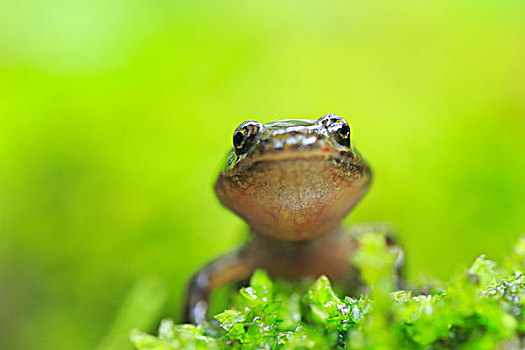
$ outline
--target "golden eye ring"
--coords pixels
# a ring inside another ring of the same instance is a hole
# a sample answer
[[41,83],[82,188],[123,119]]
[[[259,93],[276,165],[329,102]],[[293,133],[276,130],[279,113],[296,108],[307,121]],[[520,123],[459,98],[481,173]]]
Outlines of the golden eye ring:
[[235,151],[238,155],[246,153],[254,143],[256,135],[262,129],[262,124],[256,121],[250,120],[242,123],[235,131],[233,135],[233,143]]
[[350,148],[351,130],[349,125],[346,120],[338,115],[334,114],[328,114],[321,117],[318,122],[324,125],[329,134],[334,138],[337,143],[347,148]]

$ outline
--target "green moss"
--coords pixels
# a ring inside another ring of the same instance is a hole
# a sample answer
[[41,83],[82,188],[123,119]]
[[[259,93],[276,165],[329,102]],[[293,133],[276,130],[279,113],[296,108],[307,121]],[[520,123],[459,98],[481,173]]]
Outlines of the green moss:
[[525,329],[524,311],[525,279],[523,272],[525,253],[525,239],[521,239],[502,267],[481,255],[470,268],[447,283],[445,287],[437,288],[426,294],[415,294],[409,291],[394,291],[393,267],[394,256],[380,235],[366,234],[361,237],[362,250],[354,257],[353,262],[359,269],[369,292],[366,296],[340,298],[334,292],[328,279],[322,276],[309,286],[302,284],[294,285],[280,281],[272,281],[262,270],[254,273],[249,286],[241,289],[233,307],[215,316],[213,322],[197,326],[185,325],[175,325],[169,320],[162,321],[158,337],[134,330],[130,338],[138,350],[243,348],[252,349],[475,349],[486,349],[519,347],[519,340]]

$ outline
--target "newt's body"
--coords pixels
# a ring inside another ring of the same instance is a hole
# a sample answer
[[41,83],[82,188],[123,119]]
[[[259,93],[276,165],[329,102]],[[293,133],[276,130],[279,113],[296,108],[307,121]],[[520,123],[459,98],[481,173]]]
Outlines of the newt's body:
[[[234,147],[229,155],[227,164],[220,173],[215,185],[216,192],[221,202],[247,222],[251,229],[251,240],[238,251],[215,261],[200,270],[191,280],[186,304],[185,321],[195,323],[205,321],[210,291],[227,282],[248,278],[255,269],[262,268],[271,275],[292,279],[323,274],[334,280],[343,280],[352,285],[357,285],[357,273],[347,258],[358,248],[356,236],[362,232],[374,231],[385,232],[389,229],[383,225],[357,225],[345,230],[339,226],[340,222],[365,194],[371,181],[371,171],[364,159],[351,143],[350,128],[344,119],[334,114],[327,114],[316,121],[310,120],[283,120],[265,124],[253,121],[245,121],[235,130],[233,139]],[[398,271],[402,263],[402,253],[399,249]],[[390,236],[387,243],[393,245]]]

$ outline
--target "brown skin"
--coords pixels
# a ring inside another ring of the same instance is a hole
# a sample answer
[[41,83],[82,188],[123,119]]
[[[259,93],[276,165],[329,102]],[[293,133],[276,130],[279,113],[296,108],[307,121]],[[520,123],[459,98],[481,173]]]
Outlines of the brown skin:
[[215,185],[217,196],[222,203],[246,221],[251,229],[251,239],[246,245],[236,252],[212,262],[199,271],[192,279],[189,286],[184,317],[186,322],[196,323],[205,322],[209,296],[214,289],[223,284],[248,278],[255,269],[265,269],[270,275],[291,279],[298,279],[307,276],[327,275],[332,281],[345,281],[351,289],[357,285],[357,272],[349,262],[349,258],[358,248],[356,237],[363,232],[375,231],[387,235],[387,243],[398,251],[397,274],[400,275],[403,258],[402,250],[396,248],[389,234],[392,230],[384,225],[356,225],[344,231],[339,225],[341,221],[365,194],[371,181],[371,171],[366,162],[351,144],[349,127],[344,119],[334,114],[328,114],[316,121],[306,120],[284,120],[264,125],[253,121],[248,121],[240,125],[234,133],[234,148],[230,153],[228,164],[220,173]]

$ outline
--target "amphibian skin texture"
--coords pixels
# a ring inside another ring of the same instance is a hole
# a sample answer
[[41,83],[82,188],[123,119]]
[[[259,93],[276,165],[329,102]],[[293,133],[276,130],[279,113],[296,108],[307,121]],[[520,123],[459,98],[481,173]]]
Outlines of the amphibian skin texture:
[[395,246],[389,234],[390,228],[383,224],[359,224],[346,229],[340,228],[340,222],[363,197],[371,182],[372,172],[365,160],[353,145],[350,127],[346,120],[335,114],[327,114],[316,120],[302,119],[277,121],[265,124],[254,121],[245,121],[233,133],[233,146],[215,184],[215,190],[221,203],[246,221],[251,231],[250,240],[239,250],[207,265],[194,275],[189,285],[184,316],[186,322],[199,323],[205,320],[210,292],[223,284],[248,278],[255,269],[265,269],[270,275],[291,279],[299,279],[306,276],[316,277],[322,274],[348,284],[349,288],[357,285],[357,273],[349,261],[350,255],[358,249],[357,236],[364,232],[376,231],[387,234],[387,243],[398,251],[397,274],[402,270],[403,252]]

